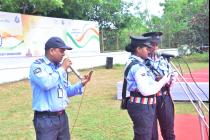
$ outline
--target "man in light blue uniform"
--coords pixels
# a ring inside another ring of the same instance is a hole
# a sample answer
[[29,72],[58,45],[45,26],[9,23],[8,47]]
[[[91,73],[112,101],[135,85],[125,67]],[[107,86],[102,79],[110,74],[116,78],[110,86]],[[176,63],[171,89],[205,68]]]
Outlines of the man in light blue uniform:
[[170,75],[166,76],[162,76],[164,77],[159,81],[155,81],[155,77],[150,69],[146,67],[144,60],[148,57],[148,48],[150,48],[150,38],[148,37],[131,36],[131,43],[126,47],[126,51],[131,52],[131,56],[127,62],[125,69],[126,72],[128,70],[127,69],[132,62],[135,61],[136,63],[129,68],[128,74],[125,74],[127,83],[127,89],[130,93],[130,98],[128,101],[127,106],[127,110],[130,117],[133,122],[134,138],[134,140],[151,140],[152,136],[153,125],[155,117],[156,102],[156,98],[155,94],[170,80]]
[[156,52],[158,48],[158,44],[160,43],[160,36],[164,33],[160,32],[149,32],[144,34],[143,35],[143,36],[152,38],[151,41],[152,48],[150,49],[149,60],[147,64],[149,63],[149,67],[154,71],[152,72],[156,74],[156,81],[160,81],[158,80],[165,75],[172,74],[171,79],[166,85],[162,87],[160,91],[156,94],[157,98],[156,118],[155,124],[154,127],[152,140],[158,140],[158,136],[157,121],[158,120],[160,125],[161,133],[164,140],[175,140],[174,127],[174,106],[173,101],[170,94],[170,88],[175,81],[177,73],[173,70],[170,64],[167,59],[157,55]]
[[[32,64],[30,68],[30,72],[29,76],[33,94],[32,99],[32,107],[34,111],[34,117],[33,121],[35,129],[36,135],[36,140],[70,140],[70,135],[69,131],[68,118],[65,109],[68,105],[69,101],[68,97],[71,97],[77,95],[82,95],[83,91],[83,87],[86,83],[90,81],[91,75],[85,75],[83,79],[75,85],[71,85],[67,80],[67,70],[70,66],[71,62],[69,58],[62,59],[65,56],[65,50],[69,50],[73,49],[67,46],[66,46],[64,42],[61,38],[57,37],[52,37],[45,43],[45,57],[36,60]],[[61,63],[62,60],[64,61]]]

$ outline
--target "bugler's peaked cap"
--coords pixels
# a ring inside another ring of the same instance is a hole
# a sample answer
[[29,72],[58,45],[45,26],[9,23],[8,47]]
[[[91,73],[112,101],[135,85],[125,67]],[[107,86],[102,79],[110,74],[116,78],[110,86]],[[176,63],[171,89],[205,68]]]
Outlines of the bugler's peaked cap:
[[141,48],[146,47],[151,48],[152,47],[150,43],[151,41],[151,37],[136,36],[130,36],[131,42],[128,46],[126,46],[125,50],[129,52],[135,52],[135,49],[138,47],[143,47]]
[[151,47],[150,43],[151,41],[151,37],[137,36],[130,36],[132,46],[133,45],[143,44],[139,47],[145,47],[142,45],[146,45],[145,46],[150,48]]
[[143,34],[142,35],[142,36],[147,37],[151,37],[151,42],[159,43],[160,41],[160,37],[164,34],[161,32],[148,32]]

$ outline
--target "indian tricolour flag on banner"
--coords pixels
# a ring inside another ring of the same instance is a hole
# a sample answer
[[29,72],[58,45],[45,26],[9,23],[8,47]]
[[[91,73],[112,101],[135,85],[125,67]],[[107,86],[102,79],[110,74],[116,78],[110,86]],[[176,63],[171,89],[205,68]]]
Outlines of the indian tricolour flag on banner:
[[70,52],[77,55],[81,55],[90,53],[100,53],[99,32],[98,23],[96,22],[90,21],[76,20],[57,18],[44,17],[40,16],[35,16],[19,14],[3,12],[0,12],[0,57],[26,56],[27,57],[36,56],[40,56],[44,55],[44,47],[45,43],[49,38],[53,36],[57,36],[63,39],[67,45],[71,46],[74,49]]
[[25,49],[24,46],[24,38],[22,25],[21,16],[20,14],[10,13],[4,12],[0,12],[0,58],[1,56],[5,56],[22,55]]

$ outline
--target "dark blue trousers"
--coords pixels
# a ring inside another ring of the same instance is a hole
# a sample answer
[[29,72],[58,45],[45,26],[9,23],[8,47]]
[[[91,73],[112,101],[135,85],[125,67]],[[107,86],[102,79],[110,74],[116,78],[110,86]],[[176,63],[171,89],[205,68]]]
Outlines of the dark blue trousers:
[[151,105],[148,104],[132,103],[128,101],[127,108],[128,113],[130,117],[133,122],[134,138],[133,140],[151,140],[152,136],[152,132],[154,124],[155,114],[156,105],[155,104]]
[[172,100],[170,96],[168,95],[164,95],[162,96],[158,96],[157,99],[156,117],[155,120],[156,120],[154,124],[152,140],[158,140],[158,131],[157,120],[158,120],[160,127],[161,133],[164,140],[175,140],[174,127],[174,105]]
[[62,114],[63,115],[50,116],[46,114],[42,115],[37,115],[35,112],[33,121],[34,125],[36,134],[36,140],[70,140],[70,135],[69,131],[68,118],[66,113]]

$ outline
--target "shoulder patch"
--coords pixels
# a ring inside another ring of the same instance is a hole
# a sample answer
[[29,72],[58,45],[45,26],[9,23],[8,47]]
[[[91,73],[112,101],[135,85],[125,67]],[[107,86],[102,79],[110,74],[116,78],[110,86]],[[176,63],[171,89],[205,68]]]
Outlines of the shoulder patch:
[[36,68],[33,72],[35,75],[41,72],[42,71],[41,68]]
[[141,65],[139,66],[144,66],[145,64],[141,62],[137,64]]

